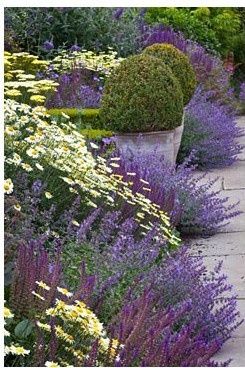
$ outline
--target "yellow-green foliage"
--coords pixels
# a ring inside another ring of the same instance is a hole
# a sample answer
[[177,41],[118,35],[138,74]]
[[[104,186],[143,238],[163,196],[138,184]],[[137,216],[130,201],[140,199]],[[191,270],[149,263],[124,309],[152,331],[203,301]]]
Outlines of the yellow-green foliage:
[[170,130],[175,128],[181,124],[183,111],[183,96],[180,85],[170,68],[158,58],[145,54],[131,56],[123,61],[111,74],[106,81],[104,91],[102,98],[100,118],[104,128],[118,132],[144,132]]
[[106,75],[110,73],[117,65],[119,65],[123,58],[117,58],[117,52],[112,50],[108,47],[108,53],[100,52],[97,54],[91,51],[84,50],[80,51],[76,51],[68,53],[65,51],[60,52],[60,54],[52,60],[52,65],[54,68],[54,70],[61,72],[68,71],[74,67],[84,67],[87,69],[99,72]]
[[32,55],[26,52],[16,53],[14,53],[4,52],[4,71],[6,80],[16,80],[16,75],[20,74],[22,72],[23,74],[32,75],[36,76],[35,75],[37,72],[46,70],[49,64],[49,62],[48,61],[40,60],[39,61],[38,56]]
[[85,108],[87,109],[67,108],[55,108],[47,110],[47,113],[53,117],[57,122],[63,122],[67,115],[71,120],[76,125],[79,130],[88,128],[99,129],[100,129],[101,126],[100,119],[99,115],[100,111],[99,109],[93,109]]
[[145,49],[142,53],[156,57],[163,61],[168,67],[170,67],[173,73],[178,80],[182,89],[183,95],[183,101],[185,106],[188,103],[192,96],[195,90],[197,82],[194,70],[187,56],[182,52],[180,50],[169,44],[153,44]]
[[[47,190],[44,195],[48,201],[64,201],[70,193],[81,196],[86,204],[97,208],[97,203],[102,201],[106,205],[116,207],[116,200],[120,198],[129,203],[135,208],[135,212],[141,212],[141,220],[140,225],[142,229],[150,230],[155,220],[159,221],[162,232],[172,245],[177,245],[179,240],[175,236],[171,229],[169,219],[163,211],[142,194],[132,192],[130,182],[124,182],[122,177],[113,174],[112,166],[119,166],[114,157],[108,165],[105,159],[99,156],[95,159],[87,149],[84,137],[76,130],[76,126],[70,122],[68,116],[65,123],[58,123],[48,118],[46,111],[43,107],[32,108],[25,104],[20,104],[10,99],[5,101],[5,170],[7,178],[14,182],[16,171],[22,170],[27,172],[33,177],[41,177],[47,185]],[[14,191],[14,186],[8,190]]]
[[107,137],[111,137],[113,136],[113,132],[112,131],[108,131],[103,129],[81,129],[80,132],[84,137],[90,140],[94,140],[99,141],[104,138]]
[[36,80],[36,73],[41,70],[43,70],[47,67],[48,63],[45,61],[40,60],[35,56],[25,53],[13,53],[15,54],[5,53],[4,58],[4,67],[5,71],[4,75],[5,79],[4,90],[5,97],[10,98],[23,103],[28,103],[32,105],[42,105],[45,101],[48,94],[54,92],[58,85],[59,84],[51,80],[41,79],[43,80]]

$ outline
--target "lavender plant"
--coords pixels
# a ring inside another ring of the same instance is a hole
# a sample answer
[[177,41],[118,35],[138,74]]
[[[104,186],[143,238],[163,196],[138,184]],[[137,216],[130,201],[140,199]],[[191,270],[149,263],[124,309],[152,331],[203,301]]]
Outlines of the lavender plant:
[[184,246],[175,252],[169,252],[168,246],[156,227],[140,238],[136,236],[137,222],[133,219],[127,219],[122,225],[118,220],[118,213],[109,213],[103,216],[98,224],[99,212],[93,212],[78,230],[76,242],[69,242],[64,251],[63,258],[66,280],[70,287],[77,277],[75,273],[70,270],[77,270],[82,258],[86,263],[90,273],[96,273],[96,282],[92,304],[93,308],[103,321],[108,322],[120,309],[129,286],[136,282],[136,286],[130,296],[129,301],[145,289],[148,285],[158,299],[154,303],[155,309],[159,310],[163,308],[173,308],[181,303],[191,303],[191,307],[176,327],[192,323],[193,331],[202,334],[202,338],[207,343],[217,338],[221,344],[228,339],[241,322],[238,313],[235,293],[222,270],[222,264],[218,263],[212,272],[208,271],[201,256],[194,257],[190,253],[188,247]]
[[171,27],[158,24],[152,27],[151,27],[143,23],[142,28],[142,38],[141,40],[143,48],[156,43],[166,43],[171,44],[185,53],[189,57],[190,61],[193,66],[197,76],[199,82],[205,82],[206,79],[210,74],[220,63],[218,58],[208,53],[203,47],[191,40],[186,39],[182,33],[174,31]]
[[[174,331],[174,324],[178,323],[179,318],[183,316],[188,311],[190,304],[185,302],[176,309],[172,308],[159,311],[155,310],[155,295],[150,290],[146,290],[139,298],[129,304],[124,305],[118,319],[118,322],[114,331],[120,342],[123,342],[124,347],[118,355],[116,366],[200,366],[212,366],[217,365],[210,359],[219,349],[221,344],[217,338],[208,343],[203,338],[202,333],[194,334],[194,323],[182,327],[179,331]],[[226,366],[228,362],[223,364]]]
[[[213,186],[218,179],[204,180],[206,173],[198,175],[194,175],[195,166],[190,164],[194,156],[192,155],[176,168],[168,165],[163,160],[161,163],[153,153],[150,157],[138,155],[130,162],[121,156],[121,162],[119,168],[115,168],[116,173],[122,175],[124,179],[132,181],[132,189],[136,192],[144,193],[147,197],[159,205],[161,208],[169,213],[171,223],[183,234],[212,234],[216,232],[227,224],[231,218],[240,214],[241,212],[237,210],[237,203],[229,204],[228,202],[229,198],[219,197],[220,191],[211,190]],[[132,177],[129,173],[134,173]]]
[[186,116],[183,137],[178,158],[179,163],[194,150],[196,158],[191,161],[197,164],[200,169],[206,169],[229,166],[234,163],[242,149],[242,147],[236,139],[242,135],[242,129],[237,126],[235,111],[227,106],[212,99],[212,92],[205,92],[200,86],[196,91],[186,110]]
[[102,88],[101,80],[96,74],[84,68],[77,68],[74,66],[70,72],[62,74],[58,76],[50,74],[50,77],[55,77],[59,84],[57,89],[49,98],[46,102],[46,108],[60,107],[67,108],[71,107],[76,108],[94,108],[99,107],[103,86]]

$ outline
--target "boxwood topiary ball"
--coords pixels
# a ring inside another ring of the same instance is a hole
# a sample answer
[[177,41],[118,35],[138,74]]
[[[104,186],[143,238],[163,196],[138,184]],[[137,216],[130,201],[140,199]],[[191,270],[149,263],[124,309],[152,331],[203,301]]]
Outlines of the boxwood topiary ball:
[[173,73],[178,80],[181,86],[183,94],[183,101],[185,106],[189,102],[195,90],[197,82],[195,73],[193,68],[187,56],[182,52],[178,49],[172,45],[163,43],[162,45],[157,43],[150,46],[146,48],[143,52],[143,54],[147,54],[151,56],[157,57],[163,61],[166,65],[170,67]]
[[124,60],[112,73],[106,82],[102,99],[100,118],[104,128],[117,132],[127,133],[134,132],[146,132],[170,130],[175,128],[181,124],[183,112],[183,94],[179,83],[168,66],[163,63],[160,59],[147,55],[133,55]]

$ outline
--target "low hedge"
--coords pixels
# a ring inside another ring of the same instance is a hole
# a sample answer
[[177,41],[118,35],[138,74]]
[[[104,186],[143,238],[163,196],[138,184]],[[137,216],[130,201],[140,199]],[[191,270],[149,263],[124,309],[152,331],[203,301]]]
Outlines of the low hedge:
[[80,133],[83,134],[86,139],[97,141],[99,142],[104,138],[113,136],[113,132],[108,130],[102,129],[101,126],[99,114],[100,114],[100,109],[87,109],[65,108],[58,108],[54,109],[50,109],[46,112],[53,118],[58,121],[63,122],[65,118],[62,113],[70,117],[71,121],[76,125]]
[[59,121],[64,119],[63,115],[61,114],[65,114],[68,115],[73,123],[77,126],[79,130],[88,128],[99,129],[101,128],[100,119],[99,114],[100,116],[100,110],[98,109],[87,109],[67,108],[56,108],[52,109],[48,109],[47,112],[53,118],[54,118]]

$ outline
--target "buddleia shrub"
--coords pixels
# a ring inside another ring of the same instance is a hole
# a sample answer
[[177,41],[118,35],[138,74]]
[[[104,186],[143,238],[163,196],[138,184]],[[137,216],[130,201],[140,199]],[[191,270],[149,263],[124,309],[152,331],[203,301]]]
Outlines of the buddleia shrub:
[[158,59],[148,55],[136,55],[130,57],[122,62],[111,74],[105,84],[101,107],[101,121],[105,128],[111,130],[118,132],[147,132],[173,129],[181,124],[183,109],[183,96],[180,85],[168,66]]
[[196,85],[196,78],[194,70],[187,56],[182,52],[178,49],[172,45],[168,44],[158,44],[156,43],[146,48],[143,53],[152,56],[156,57],[162,60],[166,65],[170,67],[174,75],[178,80],[182,89],[184,106],[188,103],[192,96],[194,92]]

